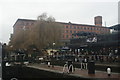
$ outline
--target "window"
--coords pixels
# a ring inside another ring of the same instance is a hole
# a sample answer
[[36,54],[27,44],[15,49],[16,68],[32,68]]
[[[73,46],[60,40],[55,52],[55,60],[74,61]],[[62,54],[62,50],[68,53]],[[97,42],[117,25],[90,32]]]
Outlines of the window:
[[79,26],[76,28],[79,29]]
[[92,26],[91,29],[92,31]]
[[76,29],[76,26],[74,26],[74,29]]
[[72,30],[70,30],[70,33],[72,33]]
[[68,26],[65,27],[68,28]]
[[88,30],[89,30],[89,27],[85,28]]
[[72,26],[70,24],[70,29],[72,29]]
[[84,30],[86,30],[86,27],[84,27]]
[[73,32],[76,33],[76,31]]
[[91,26],[91,30],[94,30],[93,26],[92,28]]

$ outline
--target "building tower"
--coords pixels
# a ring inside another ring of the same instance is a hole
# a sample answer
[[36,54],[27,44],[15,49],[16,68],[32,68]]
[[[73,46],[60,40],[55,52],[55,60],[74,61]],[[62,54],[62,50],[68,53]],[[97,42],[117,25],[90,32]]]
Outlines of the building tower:
[[94,18],[94,22],[96,26],[102,26],[102,16],[97,16]]

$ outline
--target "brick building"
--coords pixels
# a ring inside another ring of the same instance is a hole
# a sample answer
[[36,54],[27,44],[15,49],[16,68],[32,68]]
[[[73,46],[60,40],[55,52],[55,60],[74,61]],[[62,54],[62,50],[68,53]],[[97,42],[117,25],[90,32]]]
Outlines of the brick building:
[[[63,31],[62,32],[61,40],[65,41],[69,41],[69,39],[73,38],[72,34],[77,33],[82,31],[87,32],[93,32],[99,34],[103,34],[110,33],[110,29],[106,27],[103,27],[102,24],[102,17],[100,16],[96,16],[94,19],[94,21],[95,25],[80,24],[75,24],[70,22],[66,23],[62,22],[57,22],[63,25],[64,27]],[[22,19],[18,19],[14,25],[13,28],[13,35],[14,35],[18,32],[24,29],[31,29],[32,26],[33,28],[36,23],[36,20]],[[77,36],[76,36],[74,37],[79,37]]]

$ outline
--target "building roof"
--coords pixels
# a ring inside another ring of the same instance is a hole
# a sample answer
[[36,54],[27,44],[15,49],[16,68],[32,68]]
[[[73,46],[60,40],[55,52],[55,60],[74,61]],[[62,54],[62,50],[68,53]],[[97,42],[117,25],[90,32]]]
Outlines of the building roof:
[[18,21],[31,21],[35,22],[37,20],[27,19],[21,19],[19,17],[13,26],[14,27]]
[[[93,25],[83,24],[79,24],[68,22],[69,23],[61,22],[56,22],[58,23],[68,25],[69,25],[82,26],[83,26],[96,27],[108,28],[109,27],[99,26]],[[31,21],[36,22],[37,20],[25,19],[18,19],[14,25],[13,24],[13,28],[17,22],[20,21]]]
[[83,24],[79,24],[68,22],[70,23],[61,22],[57,22],[59,23],[69,25],[67,24],[71,25],[80,26],[84,26],[95,27],[99,27],[106,28],[108,27],[100,26],[93,25]]

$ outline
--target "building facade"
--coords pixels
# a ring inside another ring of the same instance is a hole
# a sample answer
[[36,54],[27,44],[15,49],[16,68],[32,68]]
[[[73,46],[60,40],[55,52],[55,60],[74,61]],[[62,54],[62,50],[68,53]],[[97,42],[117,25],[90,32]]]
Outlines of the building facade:
[[[87,32],[93,32],[99,34],[106,34],[110,33],[110,29],[106,27],[103,27],[102,24],[102,17],[100,16],[96,16],[94,19],[95,23],[94,21],[95,25],[80,24],[75,24],[70,22],[66,23],[62,22],[57,22],[63,25],[64,26],[63,29],[62,33],[61,40],[65,40],[63,41],[68,40],[72,38],[73,38],[72,34],[77,33],[82,31]],[[14,25],[13,28],[13,35],[17,34],[17,32],[21,32],[19,31],[26,29],[31,29],[31,27],[34,27],[37,21],[38,20],[34,20],[22,19],[18,19]],[[79,36],[75,36],[76,38]]]

